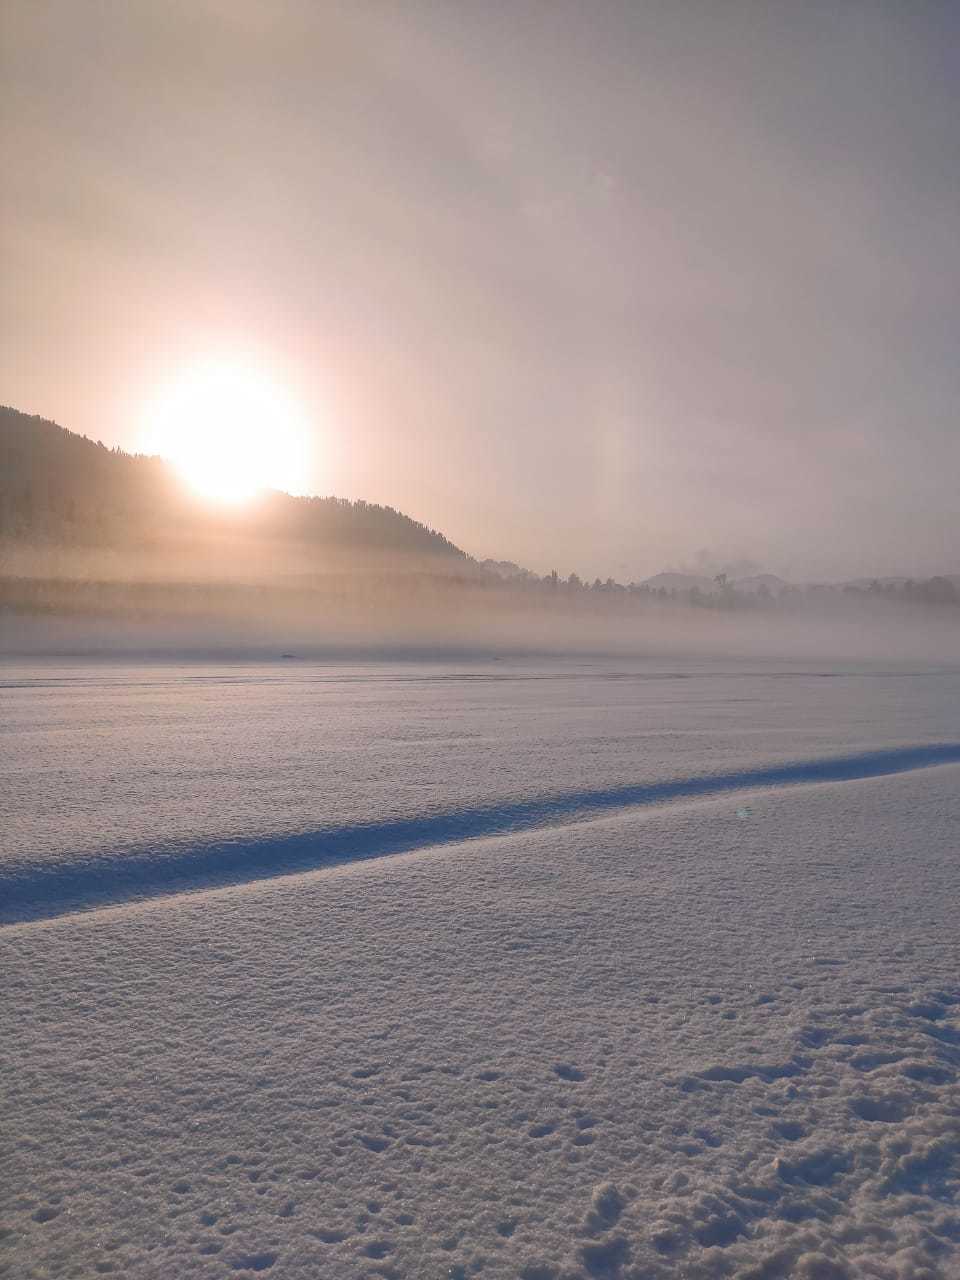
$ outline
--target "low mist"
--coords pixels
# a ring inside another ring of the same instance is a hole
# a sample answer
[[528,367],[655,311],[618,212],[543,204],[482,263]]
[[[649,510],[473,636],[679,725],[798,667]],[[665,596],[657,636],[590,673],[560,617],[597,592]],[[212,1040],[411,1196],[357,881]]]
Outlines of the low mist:
[[251,538],[223,538],[198,547],[187,557],[170,548],[150,555],[19,546],[7,549],[0,587],[0,649],[7,654],[198,654],[270,658],[552,655],[604,655],[615,657],[697,655],[948,661],[957,660],[960,609],[951,604],[924,606],[869,592],[797,591],[784,598],[694,604],[622,587],[572,588],[550,578],[506,582],[471,562],[444,562],[413,556],[330,552],[318,559],[314,548],[296,543],[259,544]]

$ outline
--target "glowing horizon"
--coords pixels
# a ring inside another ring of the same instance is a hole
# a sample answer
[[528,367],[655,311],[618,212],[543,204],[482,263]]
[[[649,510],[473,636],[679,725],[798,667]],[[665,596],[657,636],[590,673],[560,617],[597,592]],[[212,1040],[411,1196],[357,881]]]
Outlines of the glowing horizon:
[[227,505],[248,501],[267,488],[299,494],[309,489],[311,430],[300,407],[283,384],[250,360],[220,359],[204,361],[181,371],[155,395],[143,414],[142,451],[155,454],[171,463],[195,494]]
[[[156,444],[202,492],[233,502],[267,484],[347,496],[408,511],[477,556],[625,581],[694,565],[751,562],[791,580],[950,573],[959,566],[956,322],[957,87],[949,52],[960,46],[960,5],[575,2],[431,5],[195,0],[190,4],[79,4],[70,0],[6,0],[2,22],[4,176],[0,368],[5,402],[126,450],[141,448],[145,401],[195,362],[221,355],[284,392],[252,442],[190,411],[211,442],[205,462],[195,432],[166,422]],[[291,394],[315,436],[316,466],[271,458],[302,446],[279,443]]]

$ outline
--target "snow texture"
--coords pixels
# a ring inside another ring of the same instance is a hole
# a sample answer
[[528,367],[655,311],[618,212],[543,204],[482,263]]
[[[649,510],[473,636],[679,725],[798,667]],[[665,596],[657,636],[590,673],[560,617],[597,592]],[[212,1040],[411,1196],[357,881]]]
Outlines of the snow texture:
[[[69,863],[75,889],[86,872],[122,880],[111,905],[72,914],[64,887],[38,913],[23,896],[0,933],[4,996],[0,1067],[4,1099],[0,1271],[4,1277],[351,1277],[542,1280],[741,1277],[751,1280],[949,1280],[960,1275],[960,858],[957,675],[947,672],[645,671],[414,672],[408,669],[285,676],[247,671],[237,683],[188,670],[5,673],[2,783],[14,814],[4,858],[7,888]],[[337,862],[277,876],[254,858],[222,886],[158,874],[166,858],[213,859],[235,839],[247,850],[334,830],[363,833],[422,822],[419,839],[387,858],[341,847]],[[496,807],[519,806],[521,819],[489,835]],[[450,814],[467,815],[469,840],[449,838]],[[123,881],[123,859],[139,860],[137,876]]]

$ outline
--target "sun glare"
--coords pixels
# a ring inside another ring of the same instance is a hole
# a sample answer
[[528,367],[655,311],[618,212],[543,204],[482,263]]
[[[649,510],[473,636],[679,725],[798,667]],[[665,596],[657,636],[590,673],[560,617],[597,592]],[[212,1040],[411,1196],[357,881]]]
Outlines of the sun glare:
[[145,417],[144,450],[169,459],[194,491],[217,502],[238,503],[252,498],[259,491],[271,488],[302,493],[308,486],[310,430],[293,398],[253,364],[237,363],[203,364],[184,373],[158,395]]

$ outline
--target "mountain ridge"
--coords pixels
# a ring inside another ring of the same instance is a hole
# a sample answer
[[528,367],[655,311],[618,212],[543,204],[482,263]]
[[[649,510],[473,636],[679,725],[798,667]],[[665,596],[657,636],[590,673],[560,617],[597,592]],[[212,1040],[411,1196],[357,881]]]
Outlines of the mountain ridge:
[[0,539],[81,547],[86,549],[157,550],[161,545],[231,533],[272,540],[290,540],[322,549],[394,555],[401,553],[459,564],[472,562],[468,555],[438,531],[389,506],[328,496],[301,497],[271,490],[239,508],[221,508],[194,498],[165,459],[110,448],[40,416],[26,414],[9,406],[0,406]]
[[[389,506],[332,496],[298,496],[271,490],[240,506],[220,506],[194,496],[167,460],[108,447],[41,416],[0,405],[0,571],[7,576],[21,576],[11,548],[17,545],[89,554],[128,553],[140,556],[136,571],[144,573],[144,560],[166,552],[163,573],[209,579],[224,576],[306,582],[310,576],[354,568],[396,570],[403,561],[406,568],[441,575],[463,575],[498,582],[513,589],[535,589],[539,584],[576,591],[591,589],[575,572],[561,580],[555,572],[542,577],[511,560],[476,560],[441,532]],[[683,571],[664,571],[625,587],[609,578],[592,584],[592,589],[608,593],[627,591],[694,603],[729,598],[776,599],[799,590],[831,594],[916,590],[913,580],[902,576],[851,579],[832,583],[793,584],[769,572],[727,579]],[[928,581],[960,589],[960,574],[942,574]],[[48,566],[40,576],[73,576],[74,569]],[[943,585],[926,594],[933,599],[944,593]]]

